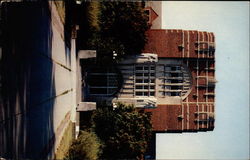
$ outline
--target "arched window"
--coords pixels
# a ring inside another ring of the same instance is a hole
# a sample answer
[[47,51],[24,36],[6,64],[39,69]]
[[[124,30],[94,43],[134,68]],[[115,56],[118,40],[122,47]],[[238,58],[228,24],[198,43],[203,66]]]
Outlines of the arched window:
[[87,86],[89,95],[94,96],[111,96],[115,94],[118,90],[120,81],[117,70],[113,67],[91,67],[87,72]]

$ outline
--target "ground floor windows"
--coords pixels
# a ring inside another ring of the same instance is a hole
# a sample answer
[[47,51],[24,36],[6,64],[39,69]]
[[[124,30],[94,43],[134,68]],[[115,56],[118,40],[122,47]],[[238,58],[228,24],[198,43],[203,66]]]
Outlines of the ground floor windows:
[[110,67],[92,67],[88,69],[87,76],[87,86],[89,94],[89,95],[104,96],[109,96],[115,94],[118,90],[120,84],[118,83],[122,83],[119,81],[121,81],[118,75],[118,73],[114,68]]

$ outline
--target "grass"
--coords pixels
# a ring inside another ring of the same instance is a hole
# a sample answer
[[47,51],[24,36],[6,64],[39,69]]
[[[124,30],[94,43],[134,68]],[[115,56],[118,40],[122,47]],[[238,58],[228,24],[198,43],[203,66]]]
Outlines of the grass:
[[65,2],[63,1],[54,1],[54,3],[58,12],[60,19],[64,25],[65,23]]
[[71,122],[70,122],[67,127],[62,138],[55,154],[55,159],[63,159],[67,153],[74,138],[73,132],[74,126],[73,128],[74,124]]

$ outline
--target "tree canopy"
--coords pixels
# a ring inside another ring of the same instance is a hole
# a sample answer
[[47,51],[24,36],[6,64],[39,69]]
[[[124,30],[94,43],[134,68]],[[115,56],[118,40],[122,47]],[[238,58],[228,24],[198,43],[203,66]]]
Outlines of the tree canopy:
[[87,2],[83,3],[85,10],[85,23],[80,26],[82,30],[81,32],[83,36],[84,41],[81,41],[86,49],[96,49],[99,54],[104,55],[112,56],[114,50],[117,53],[119,57],[125,54],[136,54],[141,53],[147,40],[146,37],[145,32],[148,28],[147,17],[140,2],[120,2],[116,1],[112,2],[103,1],[101,2]]
[[118,104],[117,108],[113,110],[106,108],[101,108],[97,110],[93,116],[93,130],[103,143],[104,144],[103,151],[101,158],[108,159],[141,159],[147,148],[147,144],[151,137],[152,128],[150,120],[150,115],[145,113],[141,113],[137,111],[133,106],[129,105],[127,106],[123,104]]

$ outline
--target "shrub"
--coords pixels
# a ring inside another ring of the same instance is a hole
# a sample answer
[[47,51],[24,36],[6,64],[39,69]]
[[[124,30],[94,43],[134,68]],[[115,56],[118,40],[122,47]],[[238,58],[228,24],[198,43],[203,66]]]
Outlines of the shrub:
[[151,118],[150,114],[138,112],[134,107],[130,105],[118,104],[117,108],[113,109],[110,109],[104,106],[96,111],[92,118],[93,122],[93,129],[96,134],[105,145],[103,148],[103,152],[101,158],[110,160],[115,159],[125,159],[123,158],[132,159],[141,159],[146,151],[148,142],[150,141],[152,131]]
[[97,160],[101,151],[101,144],[99,140],[95,134],[91,132],[81,131],[77,139],[73,141],[73,142],[69,150],[67,156],[63,159],[66,160]]

